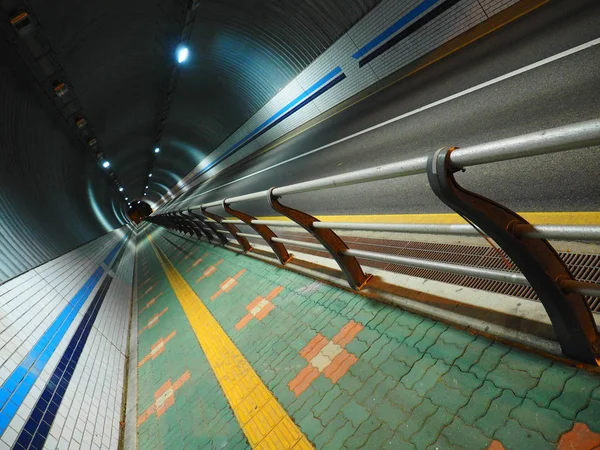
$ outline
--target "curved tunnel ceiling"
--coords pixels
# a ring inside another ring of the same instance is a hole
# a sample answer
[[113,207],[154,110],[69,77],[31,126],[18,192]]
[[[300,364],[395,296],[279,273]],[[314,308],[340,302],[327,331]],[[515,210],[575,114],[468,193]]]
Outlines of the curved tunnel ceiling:
[[[157,158],[157,168],[166,168],[180,179],[263,106],[314,60],[377,4],[381,0],[312,0],[308,1],[286,0],[209,0],[199,2],[189,43],[191,56],[180,72],[180,78],[161,141],[162,157]],[[161,177],[160,182],[171,187],[175,184],[171,179]]]
[[163,107],[165,92],[168,85],[173,61],[172,56],[178,42],[182,19],[187,6],[187,1],[107,0],[95,1],[62,0],[58,2],[49,2],[42,0],[30,0],[29,7],[41,24],[80,101],[104,153],[117,174],[131,199],[141,196],[146,183],[148,167],[152,158],[159,117]]
[[[141,198],[153,203],[184,176],[381,0],[174,0],[104,0],[96,2],[65,0],[59,2],[10,0],[35,18],[35,32],[44,44],[37,49],[52,57],[53,71],[57,67],[82,108],[89,127],[125,190],[122,195],[74,131],[78,110],[64,116],[54,106],[52,71],[41,76],[31,66],[41,62],[30,56],[26,63],[21,42],[12,29],[0,39],[3,62],[0,69],[0,113],[9,120],[0,121],[0,216],[0,248],[12,256],[0,269],[0,281],[98,236],[124,222],[124,194],[133,202]],[[194,20],[189,37],[190,61],[182,68],[160,144],[161,153],[153,154],[173,72],[175,54],[190,6]],[[9,24],[10,10],[0,9],[5,24]],[[28,251],[20,251],[17,242],[29,242]],[[147,170],[156,157],[152,179]],[[142,196],[148,184],[147,196]]]
[[0,53],[2,57],[0,70],[0,283],[106,233],[125,222],[119,208],[123,207],[118,191],[81,142],[76,139],[67,122],[61,117],[50,98],[45,96],[15,46],[0,36]]
[[188,9],[194,5],[194,20],[189,38],[190,60],[179,72],[179,78],[160,143],[161,153],[156,157],[155,182],[171,187],[249,118],[381,0],[181,0],[172,2],[140,0],[105,0],[97,2],[30,0],[29,7],[38,19],[66,72],[100,144],[131,200],[142,197],[148,176],[171,77],[175,53]]

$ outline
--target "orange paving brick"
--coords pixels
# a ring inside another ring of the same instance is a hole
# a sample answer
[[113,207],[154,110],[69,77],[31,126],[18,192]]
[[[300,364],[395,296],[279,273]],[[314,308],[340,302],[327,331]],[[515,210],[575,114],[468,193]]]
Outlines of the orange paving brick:
[[290,389],[295,395],[297,397],[305,391],[312,383],[315,380],[320,376],[320,372],[317,369],[310,365],[307,365],[288,385]]
[[198,278],[195,282],[196,284],[202,280],[209,277],[210,276],[216,272],[217,268],[224,260],[225,259],[220,259],[220,260],[215,263],[215,264],[210,266],[203,272],[202,276]]
[[266,300],[271,301],[279,295],[283,290],[284,289],[283,286],[279,285],[271,291],[265,298]]
[[237,279],[246,272],[246,269],[243,269],[237,273],[234,277],[229,277],[224,280],[220,285],[220,289],[214,294],[210,298],[211,301],[213,301],[223,293],[229,292],[238,284]]
[[140,314],[155,304],[155,303],[164,293],[165,292],[160,292],[160,293],[147,302],[145,306],[139,311],[138,315]]
[[318,354],[321,350],[327,343],[328,341],[326,337],[321,335],[322,334],[318,334],[300,351],[300,355],[309,361]]
[[[575,423],[572,429],[562,435],[558,443],[557,450],[591,450],[600,448],[600,434],[592,432],[586,424],[582,423]],[[600,418],[598,418],[599,422]]]
[[143,295],[146,295],[154,289],[158,283],[159,282],[156,282],[148,288],[146,290]]
[[246,314],[235,326],[236,330],[238,331],[244,328],[253,318],[253,316],[249,314]]
[[332,339],[333,342],[343,347],[352,341],[360,331],[364,328],[362,324],[354,321],[351,321],[343,327]]
[[157,323],[159,318],[165,313],[166,313],[168,309],[166,306],[162,311],[156,314],[148,321],[147,325],[142,328],[139,332],[138,334],[140,334],[146,330],[151,328]]
[[344,325],[341,329],[331,341],[319,333],[308,342],[307,344],[299,353],[308,363],[306,367],[287,385],[298,397],[321,373],[334,384],[338,382],[348,371],[350,367],[359,360],[356,356],[346,351],[343,347],[354,339],[357,334],[363,329],[362,325],[354,321],[351,321]]
[[144,364],[151,359],[153,360],[164,351],[165,345],[170,340],[176,335],[176,331],[172,331],[166,338],[160,338],[156,343],[151,346],[151,351],[138,363],[138,367],[140,367]]
[[209,252],[205,252],[202,256],[196,259],[192,265],[186,270],[186,274],[188,272],[195,267],[196,267],[201,263],[202,263],[205,258],[210,254]]
[[147,408],[138,418],[137,423],[138,427],[144,423],[152,414],[156,414],[157,419],[158,418],[163,415],[169,408],[175,404],[175,393],[186,381],[190,379],[191,375],[188,369],[175,383],[171,383],[171,379],[167,380],[154,394],[154,403]]
[[348,371],[350,367],[358,361],[358,358],[354,355],[349,353],[345,350],[342,351],[322,373],[334,383],[337,383]]
[[246,306],[247,314],[237,323],[235,327],[238,331],[242,329],[254,318],[261,320],[265,318],[275,307],[271,302],[283,289],[283,286],[278,286],[265,297],[258,296],[248,305]]
[[151,300],[147,302],[145,306],[139,311],[139,315],[140,314],[155,304],[155,299],[151,299]]

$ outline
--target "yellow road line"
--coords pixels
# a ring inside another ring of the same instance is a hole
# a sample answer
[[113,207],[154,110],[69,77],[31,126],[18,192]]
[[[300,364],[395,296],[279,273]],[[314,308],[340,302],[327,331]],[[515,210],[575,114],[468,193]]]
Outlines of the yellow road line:
[[152,241],[152,237],[148,234],[148,239],[178,299],[236,417],[251,446],[258,449],[313,449],[312,445],[253,369],[201,300],[165,255]]
[[[325,215],[317,216],[318,219],[325,222],[381,223],[429,224],[462,224],[466,223],[462,217],[454,213],[447,213],[445,214],[393,214],[371,215]],[[534,225],[600,225],[600,212],[519,212],[521,216]],[[282,216],[267,216],[258,218],[261,220],[273,220],[290,221]]]

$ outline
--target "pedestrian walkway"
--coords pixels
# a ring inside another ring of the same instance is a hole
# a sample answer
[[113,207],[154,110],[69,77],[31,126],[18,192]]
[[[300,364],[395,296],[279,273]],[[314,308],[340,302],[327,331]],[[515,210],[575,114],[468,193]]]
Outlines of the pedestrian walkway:
[[152,229],[151,237],[140,235],[137,255],[138,303],[138,400],[137,425],[139,449],[269,448],[466,449],[600,449],[600,376],[402,310],[224,249],[182,238],[161,229]]

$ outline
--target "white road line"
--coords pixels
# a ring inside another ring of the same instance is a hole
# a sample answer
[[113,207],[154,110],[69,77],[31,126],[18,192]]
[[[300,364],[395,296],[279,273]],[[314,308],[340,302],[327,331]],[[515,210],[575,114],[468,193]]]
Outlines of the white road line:
[[219,186],[189,197],[186,201],[202,196],[222,188],[268,171],[285,164],[321,151],[396,122],[411,116],[430,109],[503,81],[566,57],[600,44],[600,37],[588,42],[526,66],[495,78],[465,90],[403,114],[330,143],[291,158],[242,177]]

